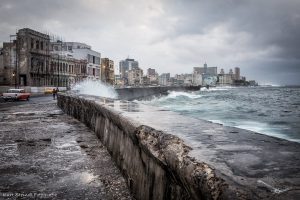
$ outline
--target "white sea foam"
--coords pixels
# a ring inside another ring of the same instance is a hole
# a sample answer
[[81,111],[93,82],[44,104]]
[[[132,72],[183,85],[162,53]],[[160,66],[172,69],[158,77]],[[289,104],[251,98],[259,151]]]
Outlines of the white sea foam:
[[265,84],[261,84],[260,87],[280,87],[282,86],[277,84],[271,83],[263,83]]
[[208,120],[214,123],[220,124],[224,124],[224,122],[220,120]]
[[[282,133],[276,131],[273,127],[266,123],[257,122],[253,121],[242,121],[238,123],[241,125],[235,126],[235,127],[252,131],[263,134],[279,138],[287,140],[296,142],[300,142],[300,140],[289,137],[289,136]],[[281,129],[287,128],[289,127],[281,127]]]
[[211,87],[208,89],[204,87],[200,89],[202,90],[200,91],[208,91],[206,92],[215,91],[225,91],[233,89],[237,88],[236,87],[228,86],[222,86],[220,87]]
[[176,98],[180,96],[189,97],[187,98],[194,99],[198,98],[201,96],[198,94],[196,94],[192,92],[191,93],[187,92],[180,92],[172,91],[168,94],[167,98]]
[[79,94],[91,95],[96,96],[111,98],[117,98],[118,95],[117,94],[113,87],[103,83],[101,81],[85,80],[81,82],[76,84],[72,87],[72,91],[74,91],[78,93]]

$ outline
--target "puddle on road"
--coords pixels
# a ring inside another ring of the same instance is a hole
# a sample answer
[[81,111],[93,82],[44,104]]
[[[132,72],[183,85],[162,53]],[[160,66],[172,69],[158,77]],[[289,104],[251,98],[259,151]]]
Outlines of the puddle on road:
[[77,172],[73,173],[68,176],[62,177],[58,183],[59,184],[68,184],[68,183],[72,184],[76,183],[79,185],[86,185],[95,184],[99,186],[103,185],[103,184],[98,178],[100,177],[97,175],[92,174],[94,173],[84,172]]
[[20,155],[33,154],[31,153],[42,151],[44,150],[51,145],[51,139],[49,138],[44,138],[46,139],[34,140],[28,140],[22,141],[24,140],[17,140],[17,144],[18,150]]
[[17,112],[11,113],[12,115],[21,116],[30,116],[38,114],[42,114],[46,112],[43,111],[32,111],[28,112]]

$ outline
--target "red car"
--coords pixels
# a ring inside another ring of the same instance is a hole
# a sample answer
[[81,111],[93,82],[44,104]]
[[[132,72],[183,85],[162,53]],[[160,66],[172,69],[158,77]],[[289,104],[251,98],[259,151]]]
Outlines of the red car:
[[5,101],[10,100],[26,100],[28,101],[30,97],[30,93],[26,93],[24,89],[9,89],[7,92],[2,94],[2,97]]

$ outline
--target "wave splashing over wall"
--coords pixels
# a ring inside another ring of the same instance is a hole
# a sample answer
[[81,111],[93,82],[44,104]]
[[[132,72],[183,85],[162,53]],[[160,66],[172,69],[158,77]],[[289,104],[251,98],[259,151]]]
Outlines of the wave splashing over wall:
[[73,91],[79,94],[86,95],[90,95],[102,97],[111,98],[115,99],[118,97],[117,93],[113,87],[104,83],[100,81],[89,80],[85,80],[76,84],[72,87],[72,91]]

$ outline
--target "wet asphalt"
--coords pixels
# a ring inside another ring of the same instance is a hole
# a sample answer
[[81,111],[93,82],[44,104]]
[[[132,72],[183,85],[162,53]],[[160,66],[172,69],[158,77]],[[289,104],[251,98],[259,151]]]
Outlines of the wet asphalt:
[[98,139],[95,134],[79,121],[65,114],[57,107],[56,102],[51,96],[45,96],[41,97],[33,97],[29,101],[9,102],[0,102],[0,199],[107,199],[132,199],[124,178],[112,160],[108,152]]

